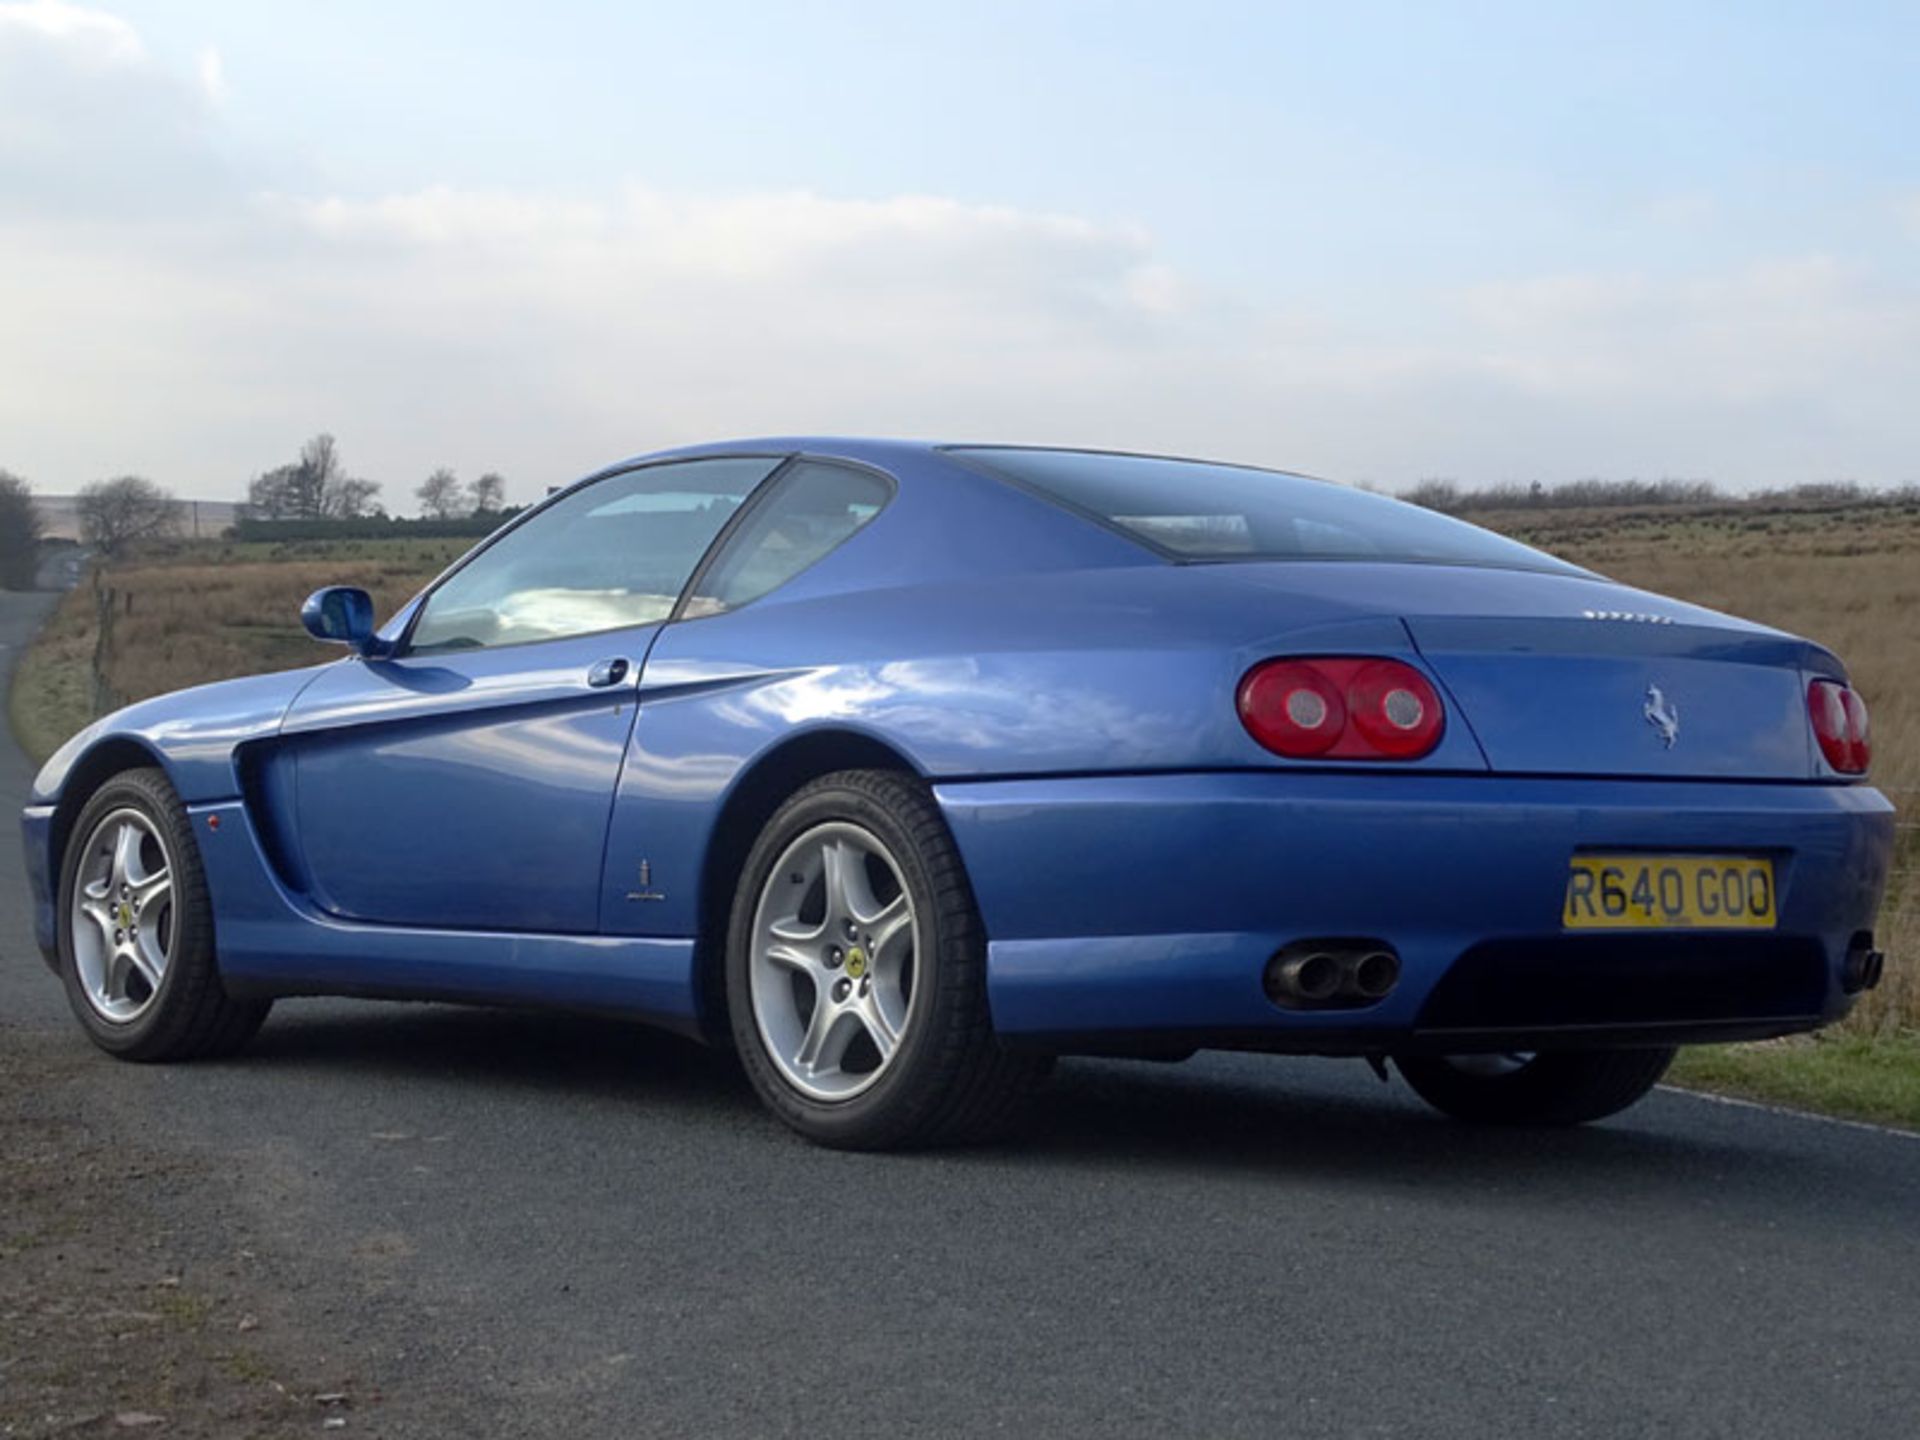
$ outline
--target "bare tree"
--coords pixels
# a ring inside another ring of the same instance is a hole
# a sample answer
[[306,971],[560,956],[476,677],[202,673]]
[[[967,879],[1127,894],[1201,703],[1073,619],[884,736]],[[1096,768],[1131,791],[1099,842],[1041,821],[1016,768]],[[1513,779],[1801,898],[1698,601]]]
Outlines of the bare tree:
[[83,538],[105,557],[117,556],[134,543],[175,533],[180,524],[180,507],[168,490],[140,476],[124,476],[87,485],[80,493],[75,506]]
[[256,517],[268,519],[305,519],[356,518],[375,512],[378,483],[347,476],[331,434],[321,433],[304,444],[298,460],[255,477],[249,484],[248,508]]
[[30,487],[22,478],[0,469],[0,587],[18,590],[30,589],[34,585],[38,544],[43,528],[43,519],[31,497]]
[[1442,512],[1451,513],[1459,508],[1461,497],[1460,487],[1453,481],[1439,478],[1424,478],[1409,490],[1402,492],[1399,498],[1416,505]]
[[286,465],[257,475],[248,484],[247,512],[254,518],[272,520],[291,518],[294,514],[294,499],[296,484],[296,466]]
[[497,472],[487,472],[474,481],[472,487],[473,508],[475,513],[491,514],[500,512],[505,506],[505,479]]
[[466,488],[451,469],[442,467],[436,469],[416,488],[415,493],[420,502],[423,516],[432,519],[453,519],[471,512]]
[[334,518],[351,519],[384,513],[377,500],[380,483],[363,479],[342,476],[328,490],[328,514]]

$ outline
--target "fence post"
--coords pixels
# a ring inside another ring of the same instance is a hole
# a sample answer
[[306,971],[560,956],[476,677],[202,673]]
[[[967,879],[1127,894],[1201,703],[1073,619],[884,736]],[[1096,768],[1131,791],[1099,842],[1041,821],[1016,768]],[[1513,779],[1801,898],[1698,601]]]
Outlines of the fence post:
[[97,559],[93,566],[93,586],[96,604],[96,635],[91,667],[91,710],[96,718],[116,708],[116,698],[107,673],[113,652],[113,628],[116,610],[116,591],[104,584],[104,565]]

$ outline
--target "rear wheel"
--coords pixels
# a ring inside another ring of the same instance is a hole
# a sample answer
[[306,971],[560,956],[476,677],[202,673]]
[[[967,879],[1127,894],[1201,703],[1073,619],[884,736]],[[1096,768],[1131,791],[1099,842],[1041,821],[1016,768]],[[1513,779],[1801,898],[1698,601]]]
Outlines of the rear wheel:
[[1677,1051],[1671,1048],[1513,1053],[1503,1055],[1399,1056],[1395,1062],[1412,1088],[1429,1104],[1455,1118],[1478,1123],[1525,1125],[1570,1125],[1594,1120],[1623,1111],[1641,1099],[1662,1078]]
[[79,814],[62,860],[58,936],[60,968],[72,1010],[88,1034],[101,1049],[128,1060],[161,1061],[232,1053],[245,1044],[265,1018],[271,1002],[235,1000],[224,991],[215,963],[211,906],[197,848],[184,809],[162,771],[142,769],[120,773],[100,787]]
[[984,935],[960,859],[932,797],[913,778],[886,771],[849,771],[824,777],[794,794],[768,822],[744,865],[731,917],[727,958],[728,1015],[744,1068],[761,1098],[787,1125],[823,1145],[863,1149],[964,1142],[987,1137],[1046,1068],[1045,1058],[1006,1052],[993,1035],[986,1002]]

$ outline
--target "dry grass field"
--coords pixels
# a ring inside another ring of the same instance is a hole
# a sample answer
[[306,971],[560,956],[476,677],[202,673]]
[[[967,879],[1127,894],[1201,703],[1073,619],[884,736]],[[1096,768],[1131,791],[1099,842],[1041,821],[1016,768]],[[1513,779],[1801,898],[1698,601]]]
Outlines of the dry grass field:
[[[1620,580],[1806,634],[1842,654],[1872,708],[1876,756],[1873,779],[1909,813],[1920,812],[1920,593],[1920,499],[1897,504],[1757,508],[1738,505],[1580,510],[1531,509],[1477,513],[1472,518]],[[384,615],[396,607],[470,543],[451,540],[184,545],[111,570],[105,580],[120,597],[107,680],[125,701],[237,674],[312,663],[327,656],[300,629],[296,611],[303,596],[326,582],[366,586]],[[44,754],[89,717],[89,667],[95,640],[93,595],[85,588],[70,595],[22,666],[15,689],[15,725],[29,749]],[[1859,1009],[1851,1026],[1864,1035],[1920,1027],[1920,829],[1903,818],[1896,876],[1879,932],[1894,962],[1887,983]]]
[[[275,544],[189,544],[153,552],[106,571],[103,581],[116,595],[111,649],[106,668],[108,685],[126,703],[192,684],[321,662],[335,654],[308,638],[297,617],[300,604],[315,588],[334,583],[361,585],[373,595],[380,614],[388,615],[474,542],[467,540],[376,541]],[[66,597],[21,665],[13,690],[13,725],[25,748],[38,759],[91,718],[91,667],[97,636],[95,595],[85,586]]]

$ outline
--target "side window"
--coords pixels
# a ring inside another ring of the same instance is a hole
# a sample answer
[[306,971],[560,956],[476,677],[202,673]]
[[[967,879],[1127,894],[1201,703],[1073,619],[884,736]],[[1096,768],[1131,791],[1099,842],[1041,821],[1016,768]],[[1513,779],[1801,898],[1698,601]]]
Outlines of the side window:
[[693,618],[737,608],[759,598],[815,563],[872,519],[892,496],[891,485],[872,472],[826,463],[799,460],[781,476],[770,493],[755,506],[698,583],[684,614]]
[[689,576],[725,522],[780,461],[770,458],[720,458],[656,465],[608,476],[558,501],[487,548],[428,596],[409,640],[410,653],[456,650],[562,638],[666,620]]

